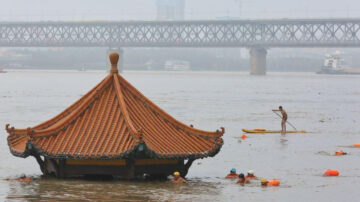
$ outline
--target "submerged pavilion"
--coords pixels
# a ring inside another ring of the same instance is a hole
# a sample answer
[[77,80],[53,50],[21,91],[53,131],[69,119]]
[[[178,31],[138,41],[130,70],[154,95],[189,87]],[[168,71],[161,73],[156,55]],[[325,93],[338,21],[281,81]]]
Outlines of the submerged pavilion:
[[224,132],[224,127],[214,132],[203,131],[181,123],[168,114],[148,99],[122,77],[118,72],[117,63],[120,56],[116,53],[111,53],[110,58],[112,67],[108,76],[81,98],[57,116],[36,126],[25,129],[17,129],[6,124],[6,130],[9,135],[7,139],[12,155],[25,158],[29,156],[35,157],[44,175],[53,175],[60,178],[87,175],[108,175],[117,176],[129,179],[141,176],[148,175],[155,177],[165,177],[176,171],[180,171],[181,175],[185,176],[194,160],[202,158],[215,156],[220,150],[223,143],[222,136]]

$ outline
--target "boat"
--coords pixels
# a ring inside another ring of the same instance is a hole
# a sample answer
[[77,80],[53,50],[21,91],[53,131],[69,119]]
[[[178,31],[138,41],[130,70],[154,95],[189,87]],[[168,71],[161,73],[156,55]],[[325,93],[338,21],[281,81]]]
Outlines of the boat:
[[186,61],[176,60],[168,60],[170,61],[166,61],[165,66],[165,70],[168,71],[187,71],[191,70],[190,65],[190,63]]
[[[243,132],[248,133],[284,133],[281,130],[274,130],[258,129],[242,129]],[[306,131],[304,130],[300,130],[296,131],[286,131],[285,133],[306,133]]]
[[324,64],[318,72],[315,73],[320,74],[330,74],[345,75],[349,75],[356,74],[360,75],[360,68],[352,68],[344,67],[344,61],[341,57],[340,51],[339,53],[338,51],[333,54],[328,54],[325,59]]
[[86,70],[86,68],[84,67],[82,67],[78,69],[78,71],[85,72]]
[[3,68],[0,68],[0,73],[7,73],[7,71],[4,71]]

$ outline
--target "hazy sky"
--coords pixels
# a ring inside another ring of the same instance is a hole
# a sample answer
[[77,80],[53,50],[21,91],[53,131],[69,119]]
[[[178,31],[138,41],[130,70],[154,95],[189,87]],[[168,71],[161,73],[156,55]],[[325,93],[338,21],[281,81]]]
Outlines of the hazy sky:
[[[17,21],[21,20],[26,21],[51,20],[147,20],[151,20],[155,19],[156,13],[156,0],[0,0],[0,21]],[[186,0],[186,19],[219,19],[229,17],[239,17],[247,19],[252,18],[311,18],[348,17],[360,17],[360,1],[358,0]],[[241,1],[241,6],[238,5]]]

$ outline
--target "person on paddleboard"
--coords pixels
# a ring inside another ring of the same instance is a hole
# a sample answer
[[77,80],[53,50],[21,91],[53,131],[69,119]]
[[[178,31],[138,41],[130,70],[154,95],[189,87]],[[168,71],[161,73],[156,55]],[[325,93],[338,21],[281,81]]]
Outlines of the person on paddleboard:
[[286,132],[286,123],[288,116],[286,112],[282,107],[283,106],[279,106],[279,109],[277,110],[275,109],[271,111],[275,111],[273,112],[279,111],[282,115],[282,119],[281,124],[282,132]]

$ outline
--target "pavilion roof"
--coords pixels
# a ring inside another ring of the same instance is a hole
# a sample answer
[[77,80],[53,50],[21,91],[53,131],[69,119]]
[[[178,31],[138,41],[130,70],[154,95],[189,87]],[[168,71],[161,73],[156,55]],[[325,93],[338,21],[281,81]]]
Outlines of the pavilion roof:
[[114,52],[110,57],[112,68],[109,75],[85,95],[61,113],[53,118],[32,128],[22,129],[15,129],[7,124],[6,129],[9,134],[8,139],[8,144],[13,155],[22,157],[26,157],[35,152],[41,155],[53,158],[80,159],[117,159],[126,158],[135,151],[144,150],[151,158],[201,158],[217,154],[223,143],[221,136],[225,133],[223,128],[214,132],[203,131],[183,124],[165,112],[148,99],[122,77],[118,73],[117,67],[118,55]]

